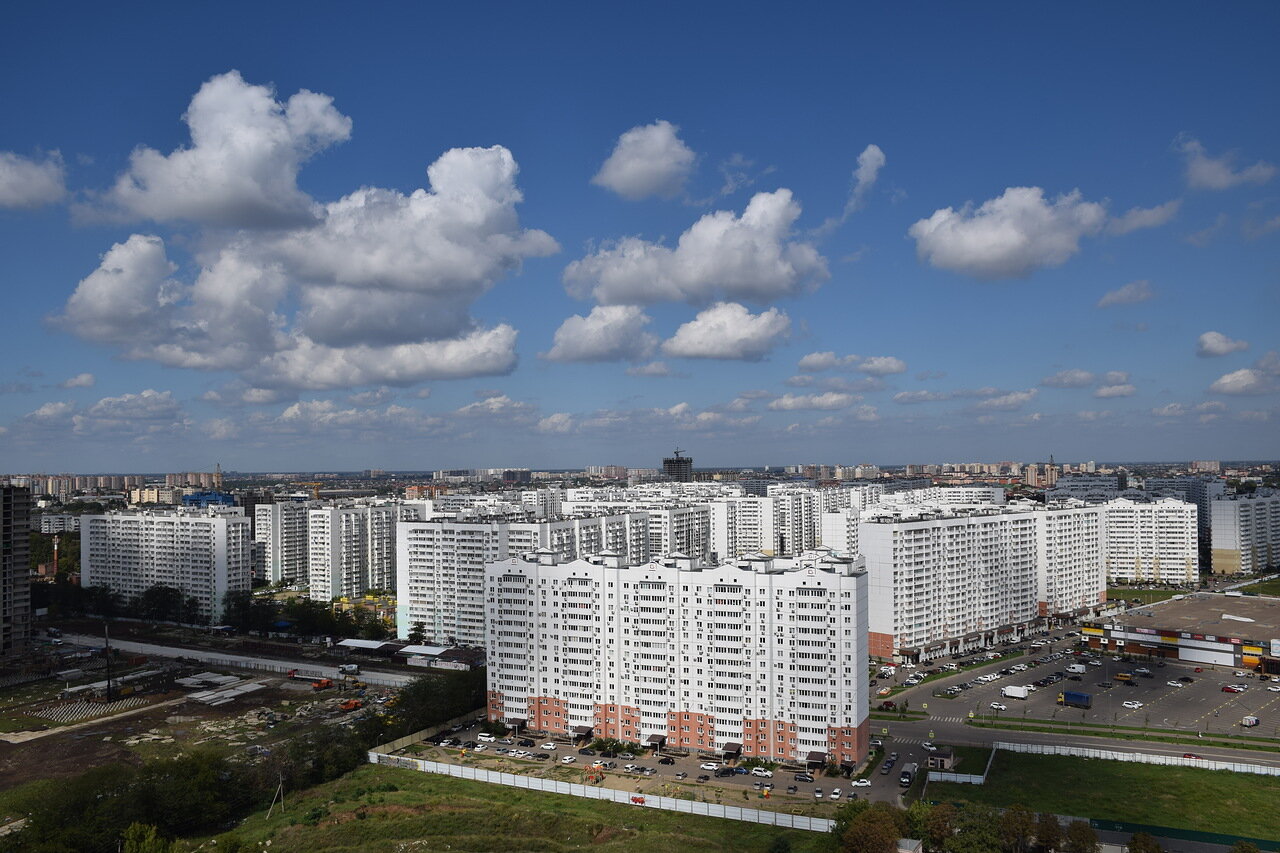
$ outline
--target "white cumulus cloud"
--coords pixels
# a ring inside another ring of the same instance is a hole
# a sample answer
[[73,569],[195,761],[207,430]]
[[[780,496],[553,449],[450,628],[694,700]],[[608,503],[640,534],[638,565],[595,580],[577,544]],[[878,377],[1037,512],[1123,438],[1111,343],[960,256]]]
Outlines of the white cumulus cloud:
[[611,155],[592,179],[593,184],[606,188],[629,200],[637,200],[652,196],[671,198],[683,191],[685,182],[693,170],[696,155],[678,136],[679,128],[666,120],[658,120],[651,124],[632,128],[620,136]]
[[898,358],[890,356],[873,356],[863,360],[857,365],[857,370],[870,376],[883,376],[903,373],[908,369],[905,362]]
[[1211,384],[1209,390],[1213,393],[1233,395],[1253,395],[1266,394],[1276,390],[1275,383],[1262,371],[1252,368],[1245,368],[1225,374]]
[[1080,238],[1099,232],[1106,220],[1104,205],[1084,201],[1078,189],[1047,202],[1040,187],[1009,187],[1001,196],[987,201],[977,208],[968,203],[959,210],[944,208],[912,225],[907,233],[916,240],[918,256],[937,267],[983,279],[1024,278],[1038,268],[1062,265],[1078,251]]
[[280,103],[270,87],[249,84],[235,70],[210,78],[194,96],[183,118],[190,130],[191,144],[167,154],[142,146],[132,153],[129,168],[101,198],[102,211],[110,215],[161,221],[180,220],[230,227],[276,227],[314,221],[313,200],[296,186],[299,167],[314,154],[351,136],[351,120],[335,110],[331,97],[303,89]]
[[855,366],[861,357],[854,355],[838,356],[832,351],[810,353],[802,357],[798,364],[798,369],[807,372],[818,372],[830,369],[849,367]]
[[540,432],[554,434],[564,434],[572,431],[576,425],[574,418],[568,413],[554,413],[539,420],[536,428]]
[[1058,388],[1082,388],[1092,386],[1096,380],[1096,376],[1091,372],[1081,369],[1067,369],[1044,378],[1040,382],[1040,386]]
[[1096,306],[1100,308],[1118,305],[1136,304],[1150,300],[1155,296],[1148,280],[1137,280],[1128,283],[1115,290],[1109,291],[1101,297]]
[[638,365],[631,367],[626,370],[627,374],[632,376],[647,377],[665,377],[674,375],[670,368],[665,362],[659,361],[655,361],[642,365]]
[[1224,190],[1246,183],[1260,185],[1269,181],[1276,173],[1276,166],[1261,160],[1249,166],[1237,169],[1234,164],[1235,156],[1231,153],[1216,158],[1209,156],[1204,147],[1197,139],[1181,136],[1176,145],[1186,158],[1186,176],[1189,186],[1198,189]]
[[818,235],[828,233],[847,221],[850,216],[864,205],[867,195],[876,182],[880,171],[886,163],[886,158],[882,150],[876,144],[869,144],[857,158],[857,167],[853,173],[851,190],[841,215],[826,220],[817,230]]
[[742,305],[735,303],[718,303],[698,313],[695,319],[679,327],[673,337],[663,343],[662,350],[667,356],[691,358],[731,359],[755,361],[760,359],[790,333],[790,318],[775,307],[754,316]]
[[820,394],[794,394],[788,393],[770,402],[767,408],[777,411],[814,410],[825,411],[841,410],[848,408],[859,400],[856,396],[848,394],[835,392],[828,392]]
[[1125,397],[1133,396],[1136,392],[1136,386],[1125,383],[1123,384],[1105,385],[1098,388],[1094,393],[1094,397],[1103,399]]
[[1249,348],[1249,342],[1242,340],[1236,340],[1216,331],[1207,331],[1199,336],[1196,353],[1200,357],[1215,357],[1224,356],[1234,352],[1245,350]]
[[1123,235],[1137,230],[1162,226],[1171,220],[1179,211],[1181,204],[1181,199],[1175,199],[1164,204],[1149,208],[1134,207],[1121,216],[1111,219],[1107,226],[1108,233],[1115,235]]
[[754,196],[740,217],[727,210],[706,214],[680,236],[675,249],[636,237],[626,237],[568,265],[563,275],[568,292],[580,298],[590,297],[602,304],[647,304],[664,301],[704,303],[719,296],[738,299],[765,300],[796,293],[820,283],[829,277],[825,260],[810,243],[790,239],[800,208],[786,188]]
[[65,178],[65,167],[61,156],[56,150],[39,159],[24,157],[12,152],[0,151],[0,208],[27,209],[39,207],[60,201],[66,195]]
[[1029,389],[1025,391],[1017,391],[983,400],[976,404],[974,408],[985,411],[1017,411],[1037,397],[1037,389]]
[[586,317],[575,315],[567,318],[555,332],[553,346],[543,357],[551,361],[572,362],[633,361],[647,358],[657,345],[658,339],[644,330],[650,319],[639,307],[618,305],[614,306],[597,306]]
[[96,379],[93,373],[80,373],[60,383],[58,387],[65,389],[76,388],[89,388],[95,385]]

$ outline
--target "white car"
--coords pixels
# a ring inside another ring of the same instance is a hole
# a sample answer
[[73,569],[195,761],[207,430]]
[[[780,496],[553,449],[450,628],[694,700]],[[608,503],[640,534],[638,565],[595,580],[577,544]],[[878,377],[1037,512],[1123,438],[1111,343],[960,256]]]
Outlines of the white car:
[[866,778],[860,778],[851,781],[852,787],[868,787],[872,784],[870,779]]
[[561,758],[561,764],[570,764],[576,762],[576,757],[568,755]]
[[1272,685],[1267,687],[1267,690],[1271,692],[1276,692],[1280,693],[1280,685]]
[[719,769],[720,765],[716,763],[712,762],[708,762],[700,765],[700,769],[710,771],[714,771]]
[[837,787],[833,789],[829,796],[833,800],[838,800],[841,795],[841,789]]
[[484,743],[479,743],[474,747],[472,749],[473,752],[479,752],[487,750],[488,746]]
[[1003,711],[1008,710],[1007,705],[997,702],[990,703],[990,708],[994,710]]
[[1143,703],[1139,701],[1133,700],[1128,700],[1123,703],[1123,706],[1128,709],[1139,709],[1143,707]]
[[539,748],[542,750],[547,751],[556,750],[558,745],[552,742],[548,742],[543,744]]
[[1239,670],[1233,671],[1233,676],[1237,678],[1242,678],[1246,677],[1246,672]]
[[479,733],[477,736],[477,741],[481,743],[492,743],[496,742],[496,738],[494,735],[487,733]]
[[939,748],[931,742],[926,741],[921,744],[922,748],[927,752],[931,753],[937,750]]
[[1098,660],[1091,659],[1087,661],[1087,665],[1098,667],[1102,666],[1102,662]]
[[753,767],[751,770],[751,775],[764,778],[772,778],[774,774],[772,770],[760,767]]
[[1181,682],[1172,680],[1166,682],[1168,686],[1179,688],[1186,686]]

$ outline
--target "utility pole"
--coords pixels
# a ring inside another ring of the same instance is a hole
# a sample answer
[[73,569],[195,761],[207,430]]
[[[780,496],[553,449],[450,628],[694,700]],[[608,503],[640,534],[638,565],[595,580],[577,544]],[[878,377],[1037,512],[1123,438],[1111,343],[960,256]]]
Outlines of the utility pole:
[[106,669],[107,679],[106,694],[107,702],[110,703],[113,697],[112,682],[111,650],[109,643],[109,623],[104,621],[104,652],[106,656]]

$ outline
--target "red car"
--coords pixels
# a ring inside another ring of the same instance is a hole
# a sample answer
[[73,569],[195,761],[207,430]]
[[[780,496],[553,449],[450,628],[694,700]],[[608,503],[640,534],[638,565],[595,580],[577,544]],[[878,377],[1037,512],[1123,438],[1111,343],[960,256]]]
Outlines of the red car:
[[1189,759],[1202,759],[1202,757],[1196,754],[1192,753],[1184,753],[1183,757]]
[[1244,692],[1242,688],[1234,685],[1225,685],[1221,688],[1221,692],[1235,693],[1239,693]]

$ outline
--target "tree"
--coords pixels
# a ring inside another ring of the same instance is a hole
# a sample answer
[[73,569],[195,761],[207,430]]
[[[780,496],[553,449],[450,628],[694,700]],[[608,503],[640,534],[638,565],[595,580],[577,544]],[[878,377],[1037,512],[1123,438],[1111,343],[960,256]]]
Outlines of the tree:
[[929,820],[934,807],[923,800],[916,800],[909,805],[906,811],[907,823],[907,831],[905,837],[920,839],[926,839],[928,834],[927,829]]
[[1098,847],[1098,840],[1096,832],[1084,821],[1077,820],[1070,823],[1065,833],[1065,841],[1063,849],[1066,853],[1097,853]]
[[425,624],[422,622],[414,622],[406,640],[411,644],[424,644],[426,637]]
[[1006,848],[1014,853],[1026,853],[1035,830],[1035,815],[1027,808],[1019,804],[1015,804],[1005,810],[1000,819],[1000,832]]
[[954,834],[957,820],[957,809],[949,803],[939,803],[931,808],[926,824],[924,837],[930,849],[936,851],[943,850],[946,844]]
[[1163,853],[1162,847],[1153,836],[1145,832],[1140,832],[1131,836],[1128,845],[1128,849],[1129,853]]
[[1002,845],[1001,840],[999,816],[994,809],[986,805],[967,803],[958,811],[955,834],[945,842],[944,849],[949,853],[986,853],[1001,849]]
[[840,850],[844,853],[895,853],[900,835],[897,823],[889,810],[871,807],[866,809],[854,818],[842,836]]
[[1036,844],[1044,851],[1053,851],[1058,849],[1062,842],[1062,830],[1061,825],[1056,815],[1047,812],[1038,814],[1035,830]]
[[172,842],[162,837],[155,826],[135,822],[126,829],[122,837],[122,853],[172,853],[175,847]]
[[779,835],[774,838],[768,849],[768,853],[791,853],[792,847],[789,839],[784,835]]

